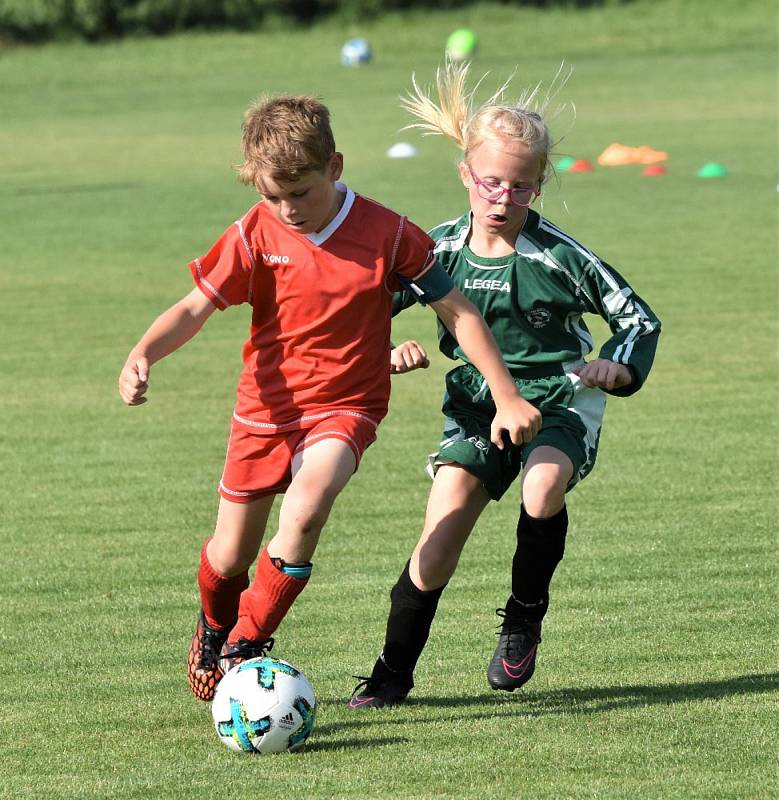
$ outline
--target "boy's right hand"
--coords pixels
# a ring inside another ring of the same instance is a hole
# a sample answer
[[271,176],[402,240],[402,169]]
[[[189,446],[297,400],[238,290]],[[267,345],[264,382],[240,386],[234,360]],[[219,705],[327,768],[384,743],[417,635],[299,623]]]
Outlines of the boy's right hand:
[[133,406],[145,403],[149,399],[144,396],[148,388],[149,365],[147,358],[140,356],[130,355],[120,374],[118,386],[121,398],[128,405]]

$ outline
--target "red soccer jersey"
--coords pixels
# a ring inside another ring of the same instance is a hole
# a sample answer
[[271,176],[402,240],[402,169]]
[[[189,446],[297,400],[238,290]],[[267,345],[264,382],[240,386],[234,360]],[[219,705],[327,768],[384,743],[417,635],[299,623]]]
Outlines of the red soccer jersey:
[[261,201],[225,231],[205,256],[188,264],[196,284],[219,309],[247,302],[253,306],[250,334],[243,351],[244,368],[239,381],[234,419],[254,433],[272,433],[309,427],[328,415],[357,414],[379,422],[387,413],[390,388],[390,338],[392,293],[402,288],[398,278],[419,279],[434,263],[432,239],[402,216],[339,185],[347,194],[339,213],[321,233],[305,235],[295,232],[276,220]]

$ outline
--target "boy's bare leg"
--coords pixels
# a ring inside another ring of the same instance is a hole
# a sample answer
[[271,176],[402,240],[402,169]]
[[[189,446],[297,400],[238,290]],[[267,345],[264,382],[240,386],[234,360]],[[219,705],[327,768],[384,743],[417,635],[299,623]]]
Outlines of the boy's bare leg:
[[268,641],[309,579],[312,558],[322,529],[328,517],[334,501],[353,473],[357,462],[351,447],[340,439],[325,439],[297,454],[293,461],[293,479],[284,497],[279,516],[279,530],[260,554],[256,573],[251,585],[241,596],[238,622],[231,632],[223,651],[223,669],[270,647]]
[[221,497],[214,534],[208,543],[206,552],[210,563],[217,572],[226,577],[230,577],[249,569],[257,557],[267,521],[274,499],[274,495],[269,495],[247,503],[235,503]]
[[294,457],[292,465],[293,479],[285,494],[279,514],[279,531],[269,542],[267,548],[271,557],[281,558],[290,563],[310,562],[316,548],[321,531],[328,517],[336,498],[346,485],[353,474],[357,464],[355,455],[350,446],[341,439],[328,438],[306,448]]
[[235,503],[221,498],[214,535],[208,539],[201,550],[201,561],[198,573],[198,582],[201,600],[201,610],[188,656],[188,677],[191,690],[199,699],[210,700],[222,675],[218,662],[219,655],[226,639],[238,616],[240,595],[249,586],[248,569],[256,558],[273,501],[273,495],[247,503]]

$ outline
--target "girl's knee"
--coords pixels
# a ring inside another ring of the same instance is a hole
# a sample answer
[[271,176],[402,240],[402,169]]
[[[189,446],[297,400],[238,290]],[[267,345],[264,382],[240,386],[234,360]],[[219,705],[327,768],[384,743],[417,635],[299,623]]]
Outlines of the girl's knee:
[[416,558],[412,560],[412,578],[420,590],[427,591],[438,588],[448,582],[455,570],[458,562],[459,554],[437,549],[428,542],[415,553]]
[[570,470],[559,464],[537,464],[525,474],[522,485],[522,501],[526,511],[530,516],[538,518],[547,518],[553,516],[561,510],[565,503],[566,490],[570,479]]

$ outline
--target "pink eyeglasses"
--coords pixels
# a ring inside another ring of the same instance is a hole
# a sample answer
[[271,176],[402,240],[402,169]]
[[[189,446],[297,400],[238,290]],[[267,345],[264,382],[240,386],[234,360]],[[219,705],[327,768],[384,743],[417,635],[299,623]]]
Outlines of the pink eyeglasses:
[[540,191],[533,188],[519,187],[505,188],[496,183],[482,181],[473,171],[469,164],[468,169],[473,180],[477,187],[477,191],[480,197],[491,202],[496,203],[501,200],[504,194],[508,194],[511,204],[516,206],[525,208],[530,206],[536,197],[540,195]]

